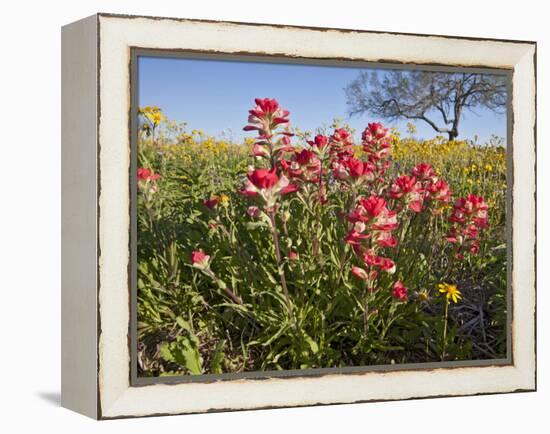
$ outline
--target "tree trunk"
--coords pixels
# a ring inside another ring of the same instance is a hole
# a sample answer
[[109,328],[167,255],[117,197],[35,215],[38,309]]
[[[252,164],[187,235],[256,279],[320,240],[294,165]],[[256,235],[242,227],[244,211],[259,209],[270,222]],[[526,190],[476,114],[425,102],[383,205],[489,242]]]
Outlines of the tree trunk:
[[458,134],[458,132],[453,130],[447,132],[448,136],[448,140],[451,141],[455,140],[457,138]]

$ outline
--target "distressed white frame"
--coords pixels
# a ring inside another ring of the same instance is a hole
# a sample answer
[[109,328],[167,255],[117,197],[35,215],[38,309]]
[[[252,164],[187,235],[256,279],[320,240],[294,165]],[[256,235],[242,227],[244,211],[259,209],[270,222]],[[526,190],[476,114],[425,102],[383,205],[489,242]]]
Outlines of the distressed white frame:
[[[294,27],[105,15],[100,14],[66,27],[67,63],[87,54],[73,54],[69,46],[78,38],[93,52],[88,38],[97,38],[96,57],[98,101],[90,100],[88,104],[98,109],[97,141],[98,161],[82,172],[97,176],[97,245],[98,261],[89,265],[97,268],[97,314],[95,320],[76,315],[76,301],[65,292],[93,291],[87,284],[74,284],[79,279],[68,272],[64,281],[64,374],[63,405],[96,418],[106,418],[199,412],[227,409],[246,409],[336,403],[535,390],[536,385],[535,326],[535,93],[535,67],[536,45],[531,42],[486,40],[433,36],[301,28]],[[512,340],[513,364],[504,366],[441,368],[426,370],[337,374],[289,379],[271,378],[267,380],[239,379],[205,383],[160,384],[130,387],[128,335],[130,317],[128,281],[129,247],[129,186],[128,177],[130,161],[129,120],[130,92],[130,47],[239,53],[243,52],[330,59],[357,59],[372,62],[392,60],[405,63],[506,68],[513,69],[513,179],[518,180],[513,186],[513,304]],[[93,373],[88,365],[81,372],[70,363],[75,352],[86,345],[87,358],[91,353],[90,345],[94,338],[98,344]],[[87,328],[85,343],[77,341],[65,328]],[[71,196],[67,194],[67,211],[63,221],[71,219]],[[73,137],[67,132],[63,147],[70,151]],[[66,126],[67,130],[86,129],[77,122]],[[64,96],[64,105],[76,104],[71,96]],[[77,178],[79,174],[68,174],[67,183]],[[71,241],[67,239],[64,249],[71,249]]]

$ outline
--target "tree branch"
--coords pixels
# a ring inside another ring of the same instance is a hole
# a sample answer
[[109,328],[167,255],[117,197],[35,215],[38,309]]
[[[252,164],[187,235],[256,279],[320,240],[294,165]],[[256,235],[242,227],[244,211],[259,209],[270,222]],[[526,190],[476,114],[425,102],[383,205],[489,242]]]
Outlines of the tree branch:
[[427,123],[436,131],[442,133],[448,133],[451,131],[447,128],[441,128],[436,125],[433,121],[425,116],[425,114],[423,114],[420,116],[416,118],[422,120]]
[[453,123],[452,122],[452,120],[449,120],[446,113],[441,104],[436,104],[435,107],[442,115],[443,120],[445,124]]

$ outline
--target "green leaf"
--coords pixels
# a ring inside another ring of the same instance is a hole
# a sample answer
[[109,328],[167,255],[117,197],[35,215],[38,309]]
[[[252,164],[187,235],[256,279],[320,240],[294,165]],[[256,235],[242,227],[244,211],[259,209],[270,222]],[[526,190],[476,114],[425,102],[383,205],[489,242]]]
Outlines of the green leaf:
[[177,341],[161,345],[160,350],[160,355],[164,360],[183,366],[189,370],[191,374],[196,375],[202,374],[202,358],[198,350],[196,343],[187,336],[179,336]]
[[225,344],[225,340],[220,340],[217,344],[214,351],[212,358],[211,365],[211,372],[215,374],[219,374],[223,373],[222,364],[225,356],[224,351]]
[[187,331],[192,332],[191,325],[190,327],[190,323],[185,320],[180,316],[179,315],[176,319],[177,324],[181,327]]
[[311,338],[308,334],[304,333],[304,338],[306,342],[309,346],[313,354],[317,354],[319,350],[318,344]]
[[404,347],[402,346],[398,346],[386,345],[381,343],[375,342],[373,342],[372,345],[374,348],[383,351],[400,351],[404,350]]
[[274,334],[266,341],[263,343],[261,344],[264,346],[268,346],[285,332],[288,326],[289,325],[285,322],[279,330]]
[[166,361],[175,363],[176,362],[171,350],[171,344],[167,343],[163,343],[160,347],[159,351],[161,358],[165,360]]

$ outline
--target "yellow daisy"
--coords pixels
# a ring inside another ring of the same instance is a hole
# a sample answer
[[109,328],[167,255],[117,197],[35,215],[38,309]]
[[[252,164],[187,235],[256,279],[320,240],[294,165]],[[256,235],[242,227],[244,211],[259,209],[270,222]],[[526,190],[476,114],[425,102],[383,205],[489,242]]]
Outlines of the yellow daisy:
[[447,300],[453,299],[451,300],[455,303],[458,303],[458,300],[462,299],[462,296],[456,285],[445,283],[440,283],[438,286],[440,294],[441,293],[445,293],[446,295]]
[[220,202],[222,205],[226,205],[229,201],[231,199],[227,195],[222,193],[219,197]]
[[428,301],[430,297],[428,292],[425,288],[418,293],[418,297],[420,301]]

